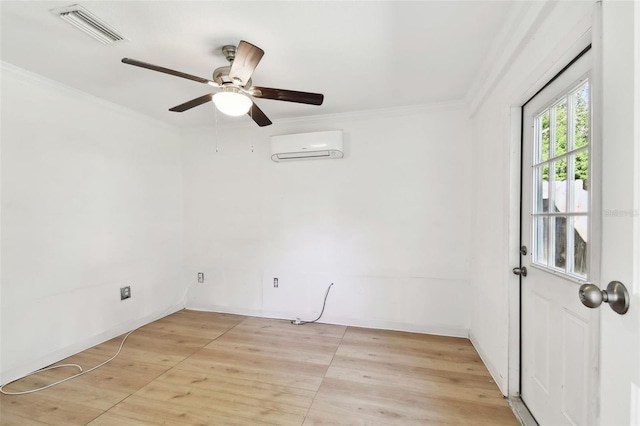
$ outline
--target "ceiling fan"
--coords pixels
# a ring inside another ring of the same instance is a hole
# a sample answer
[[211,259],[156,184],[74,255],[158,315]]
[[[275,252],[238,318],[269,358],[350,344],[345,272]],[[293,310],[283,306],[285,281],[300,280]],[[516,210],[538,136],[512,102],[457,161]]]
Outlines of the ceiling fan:
[[284,101],[314,105],[321,105],[324,98],[323,94],[296,91],[263,87],[252,85],[251,77],[256,67],[264,54],[263,50],[245,41],[240,41],[238,46],[227,45],[222,47],[222,51],[230,65],[217,68],[213,73],[212,80],[207,79],[129,58],[123,58],[122,62],[128,64],[180,77],[219,88],[222,91],[206,94],[169,109],[175,112],[183,112],[212,100],[221,113],[237,116],[247,114],[261,127],[273,124],[256,104],[252,101],[251,97]]

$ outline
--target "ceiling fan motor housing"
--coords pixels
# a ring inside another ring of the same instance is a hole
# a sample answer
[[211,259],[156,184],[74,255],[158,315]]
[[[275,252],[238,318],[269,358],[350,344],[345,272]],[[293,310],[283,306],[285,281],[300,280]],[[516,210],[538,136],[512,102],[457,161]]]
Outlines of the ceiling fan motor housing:
[[229,74],[231,66],[224,66],[215,69],[212,76],[212,80],[217,83],[221,85],[227,84],[231,84],[234,82],[230,79]]
[[212,80],[221,86],[229,85],[233,85],[242,87],[246,87],[248,88],[252,86],[252,80],[250,79],[246,84],[242,84],[237,81],[235,81],[229,77],[231,66],[223,66],[215,69],[212,76]]
[[227,85],[232,84],[237,86],[246,87],[251,87],[251,79],[244,84],[239,80],[235,80],[229,77],[230,70],[234,60],[235,60],[237,49],[237,47],[232,45],[224,45],[221,50],[227,61],[229,61],[230,65],[221,67],[215,69],[212,76],[212,80],[220,85]]
[[232,45],[226,45],[222,47],[222,52],[227,60],[231,63],[233,62],[236,56],[237,48],[236,46]]

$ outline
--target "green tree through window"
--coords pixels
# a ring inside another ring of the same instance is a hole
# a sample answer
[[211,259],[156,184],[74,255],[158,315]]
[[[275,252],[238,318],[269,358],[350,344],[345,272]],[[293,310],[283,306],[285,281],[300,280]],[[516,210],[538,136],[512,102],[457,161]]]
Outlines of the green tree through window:
[[[585,85],[571,96],[575,103],[574,109],[575,113],[574,149],[580,148],[588,145],[589,135],[589,86]],[[556,139],[555,154],[560,155],[567,152],[567,102],[564,101],[553,107],[555,114],[555,132]],[[587,150],[579,153],[575,157],[575,171],[574,180],[582,180],[586,183],[588,176],[588,168],[589,158]],[[550,115],[548,110],[541,116],[543,133],[542,138],[542,149],[543,161],[548,159],[547,153],[550,153],[550,139],[549,135],[550,127]],[[566,157],[556,162],[555,177],[556,181],[565,181],[567,178],[567,162]],[[549,181],[549,168],[544,166],[543,173],[543,180]]]

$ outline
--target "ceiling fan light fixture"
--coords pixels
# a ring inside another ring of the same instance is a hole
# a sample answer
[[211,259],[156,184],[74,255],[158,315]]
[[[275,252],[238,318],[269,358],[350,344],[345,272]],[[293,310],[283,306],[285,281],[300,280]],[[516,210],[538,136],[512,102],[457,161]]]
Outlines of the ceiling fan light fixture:
[[212,99],[218,110],[227,115],[234,116],[240,116],[246,114],[250,109],[253,103],[249,97],[242,93],[236,87],[230,87],[228,88],[224,88],[222,92],[215,93]]

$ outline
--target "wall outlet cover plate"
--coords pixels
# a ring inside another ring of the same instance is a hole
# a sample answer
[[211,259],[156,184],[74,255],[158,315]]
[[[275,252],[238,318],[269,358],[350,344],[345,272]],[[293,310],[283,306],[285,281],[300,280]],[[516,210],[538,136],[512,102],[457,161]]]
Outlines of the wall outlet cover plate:
[[123,300],[131,297],[131,291],[130,286],[128,286],[120,288],[120,292],[121,300]]

